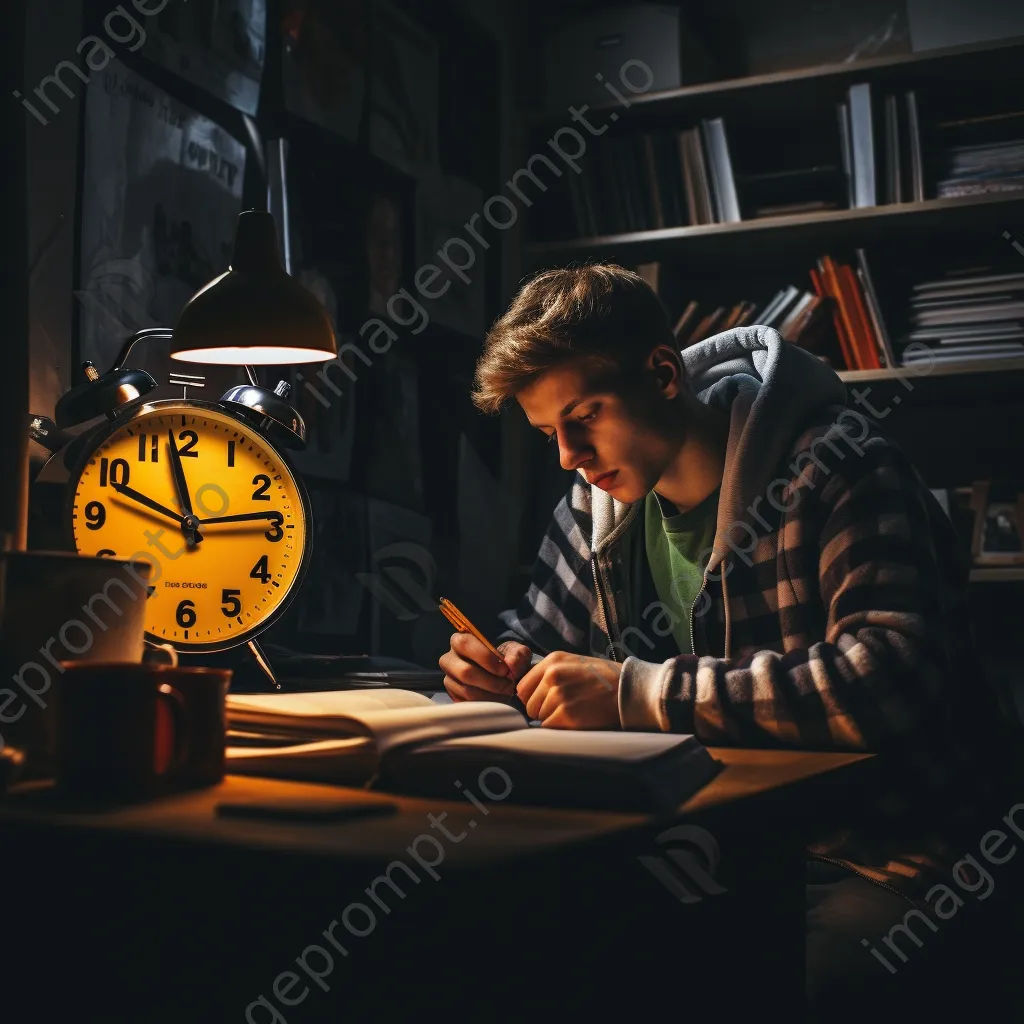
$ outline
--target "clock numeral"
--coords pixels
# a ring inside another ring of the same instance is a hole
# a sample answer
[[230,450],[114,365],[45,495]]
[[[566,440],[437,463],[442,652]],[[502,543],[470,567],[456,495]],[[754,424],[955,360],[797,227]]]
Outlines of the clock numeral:
[[87,529],[93,530],[97,530],[101,529],[105,522],[106,516],[105,506],[100,501],[91,501],[86,506],[84,512],[87,522]]
[[250,578],[258,579],[265,584],[271,579],[271,575],[268,570],[268,556],[264,553],[250,572]]
[[222,612],[227,617],[234,617],[238,615],[241,609],[241,603],[239,599],[240,590],[232,589],[222,589]]
[[198,442],[198,434],[193,430],[181,430],[178,436],[179,441],[187,442],[184,446],[178,448],[178,454],[182,457],[199,457],[198,451],[193,450]]
[[139,434],[139,444],[138,461],[143,462],[147,462],[147,449],[146,447],[147,437],[150,437],[150,460],[154,463],[158,463],[160,436],[155,434],[153,435]]
[[190,600],[182,600],[178,605],[176,611],[176,620],[179,626],[185,628],[189,628],[193,626],[197,619],[196,613],[194,609],[194,602]]
[[96,557],[116,557],[116,552],[113,550],[104,548],[96,552]]
[[270,477],[264,474],[257,474],[251,482],[257,487],[252,496],[252,500],[261,500],[270,501],[271,498],[268,492],[271,486],[271,481]]
[[275,513],[275,518],[272,522],[271,529],[265,532],[264,536],[268,541],[276,543],[283,538],[284,532],[282,528],[283,516],[279,513]]
[[236,442],[233,440],[229,440],[227,444],[227,466],[230,468],[235,466],[235,448]]
[[108,483],[127,486],[130,478],[130,468],[128,462],[122,458],[114,459],[112,463],[105,456],[100,463],[100,487],[107,487]]

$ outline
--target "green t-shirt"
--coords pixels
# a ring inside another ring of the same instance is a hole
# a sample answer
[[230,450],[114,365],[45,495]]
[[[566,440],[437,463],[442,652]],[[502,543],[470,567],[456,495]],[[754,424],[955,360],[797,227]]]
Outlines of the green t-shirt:
[[646,554],[659,600],[671,611],[673,618],[672,632],[681,653],[690,653],[692,649],[691,628],[691,609],[700,591],[703,579],[703,567],[699,562],[700,556],[713,542],[717,516],[719,493],[717,489],[695,507],[683,513],[678,513],[670,502],[659,498],[653,491],[648,494],[645,503],[645,538]]

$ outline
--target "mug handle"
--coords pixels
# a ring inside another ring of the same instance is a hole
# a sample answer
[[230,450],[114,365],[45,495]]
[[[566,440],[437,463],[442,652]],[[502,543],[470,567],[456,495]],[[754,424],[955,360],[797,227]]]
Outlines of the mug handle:
[[170,643],[155,643],[146,639],[142,663],[156,665],[166,665],[172,668],[177,668],[179,663],[178,655],[176,650]]
[[180,770],[184,765],[187,757],[188,749],[186,722],[187,721],[185,699],[179,690],[167,683],[161,683],[158,687],[159,696],[166,698],[171,711],[174,722],[173,727],[174,736],[173,753],[170,763],[165,770],[159,773],[161,777],[171,776]]

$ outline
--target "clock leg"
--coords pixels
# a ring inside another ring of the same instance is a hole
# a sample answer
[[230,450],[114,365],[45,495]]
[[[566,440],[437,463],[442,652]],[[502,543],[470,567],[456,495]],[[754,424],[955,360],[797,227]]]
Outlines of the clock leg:
[[249,640],[248,645],[260,667],[267,676],[275,689],[281,690],[281,685],[277,680],[267,657],[255,640]]

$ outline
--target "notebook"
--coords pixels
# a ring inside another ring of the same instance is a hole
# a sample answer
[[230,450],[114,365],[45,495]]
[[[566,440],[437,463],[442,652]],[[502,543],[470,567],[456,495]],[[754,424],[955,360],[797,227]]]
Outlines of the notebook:
[[693,735],[532,728],[520,712],[502,703],[483,701],[441,705],[414,691],[382,690],[228,696],[227,772],[358,785],[411,795],[455,798],[459,785],[474,783],[483,771],[506,782],[491,784],[507,790],[507,802],[610,810],[656,812],[673,810],[712,778],[722,767]]

